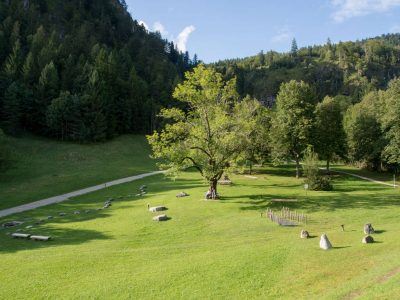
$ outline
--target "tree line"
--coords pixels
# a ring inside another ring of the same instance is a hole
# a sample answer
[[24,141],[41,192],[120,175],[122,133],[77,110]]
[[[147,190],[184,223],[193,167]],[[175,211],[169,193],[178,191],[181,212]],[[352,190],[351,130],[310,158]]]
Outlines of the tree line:
[[126,3],[122,0],[73,0],[69,1],[55,0],[9,0],[0,2],[0,127],[8,134],[19,135],[23,130],[63,140],[72,140],[82,142],[91,142],[102,141],[124,133],[147,133],[158,127],[156,116],[161,107],[169,107],[177,104],[171,97],[174,86],[181,81],[183,74],[197,64],[197,57],[191,59],[188,53],[181,53],[172,42],[162,39],[158,32],[149,32],[135,21],[127,11]]
[[334,43],[328,38],[326,44],[299,48],[295,39],[293,41],[289,51],[285,53],[276,52],[271,50],[265,53],[262,51],[257,55],[241,59],[229,59],[212,64],[227,80],[236,76],[238,92],[243,96],[248,94],[261,100],[276,96],[282,83],[292,80],[302,81],[313,85],[319,98],[327,96],[345,95],[349,97],[353,103],[359,102],[363,96],[372,90],[385,89],[390,81],[400,75],[400,34],[387,34],[379,37],[352,42],[353,41]]
[[161,167],[167,169],[173,173],[193,166],[210,184],[209,192],[214,198],[218,198],[217,183],[225,172],[248,167],[255,163],[274,162],[296,162],[296,178],[301,176],[301,161],[307,161],[306,173],[323,188],[331,189],[329,182],[318,177],[318,159],[325,160],[328,172],[332,161],[339,160],[358,164],[375,170],[386,169],[396,170],[400,160],[400,79],[393,79],[386,90],[372,91],[366,94],[359,103],[353,104],[349,97],[341,96],[319,98],[315,87],[303,81],[292,80],[281,84],[277,97],[276,106],[271,109],[261,105],[259,101],[249,96],[241,97],[237,91],[235,78],[226,81],[215,69],[201,65],[186,74],[186,80],[175,89],[174,98],[187,104],[188,110],[173,108],[163,110],[161,116],[166,119],[164,128],[148,136],[155,157],[163,160]]

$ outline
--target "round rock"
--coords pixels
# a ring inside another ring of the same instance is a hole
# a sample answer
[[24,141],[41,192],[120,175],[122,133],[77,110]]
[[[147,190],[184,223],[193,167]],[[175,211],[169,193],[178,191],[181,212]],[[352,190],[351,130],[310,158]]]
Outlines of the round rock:
[[369,235],[365,236],[362,240],[362,243],[366,244],[371,243],[375,242],[374,241],[373,237]]
[[373,229],[372,224],[368,223],[364,225],[364,233],[370,235],[368,234],[373,234],[374,232],[374,227]]
[[300,234],[300,237],[303,239],[308,239],[309,238],[309,234],[308,231],[304,230],[302,230]]

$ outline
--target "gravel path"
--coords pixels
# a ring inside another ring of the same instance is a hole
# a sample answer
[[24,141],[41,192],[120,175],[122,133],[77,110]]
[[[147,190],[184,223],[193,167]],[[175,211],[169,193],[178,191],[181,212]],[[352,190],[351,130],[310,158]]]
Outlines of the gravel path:
[[[393,187],[398,187],[400,186],[396,184],[396,185],[389,183],[377,180],[363,176],[347,172],[335,170],[331,169],[331,172],[340,173],[338,174],[343,174],[355,177],[372,182],[379,184],[380,184]],[[323,169],[325,169],[324,167]]]
[[79,190],[65,194],[56,196],[22,205],[8,209],[0,210],[0,218],[14,214],[38,208],[44,206],[48,205],[62,202],[70,199],[70,198],[86,194],[112,186],[130,182],[144,178],[150,176],[163,173],[162,171],[157,171],[138,175],[124,178],[108,182]]

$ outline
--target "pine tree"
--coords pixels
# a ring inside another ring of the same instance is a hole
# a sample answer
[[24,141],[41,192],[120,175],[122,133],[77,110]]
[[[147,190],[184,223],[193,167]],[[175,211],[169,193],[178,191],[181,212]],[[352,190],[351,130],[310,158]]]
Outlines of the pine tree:
[[297,42],[295,38],[293,38],[292,41],[291,45],[291,49],[290,53],[292,57],[297,57],[298,49]]
[[6,132],[13,135],[17,134],[20,129],[21,113],[20,102],[24,97],[22,88],[17,82],[13,82],[8,88],[5,93],[4,99],[3,100],[3,104],[1,116],[2,120],[2,125]]

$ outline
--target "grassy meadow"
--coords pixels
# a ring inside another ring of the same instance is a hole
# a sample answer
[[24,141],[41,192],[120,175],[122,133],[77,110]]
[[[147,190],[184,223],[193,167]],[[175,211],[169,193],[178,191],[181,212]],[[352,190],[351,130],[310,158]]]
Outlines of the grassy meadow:
[[[1,223],[10,220],[25,220],[22,228],[50,215],[54,218],[23,232],[51,235],[55,240],[43,243],[26,240],[15,240],[6,235],[16,230],[0,228],[1,282],[0,299],[205,299],[281,298],[290,299],[395,299],[400,293],[400,239],[399,241],[400,190],[345,176],[335,176],[333,192],[304,192],[301,180],[294,179],[294,170],[290,167],[271,167],[262,170],[251,179],[242,175],[231,176],[235,185],[219,187],[222,199],[218,201],[204,201],[204,194],[207,187],[196,173],[185,172],[175,181],[159,175],[131,183],[113,187],[73,199],[69,201],[1,219]],[[284,206],[306,213],[310,220],[308,224],[295,227],[281,227],[259,215],[268,208],[279,211]],[[168,206],[169,222],[152,222],[153,214],[147,211],[147,204]],[[361,243],[363,224],[370,221],[378,232],[373,235],[377,243],[366,245]],[[325,232],[335,248],[328,251],[319,250],[319,236]],[[143,197],[133,196],[142,184],[148,185],[148,194]],[[110,209],[98,210],[109,197],[117,198]],[[313,237],[307,240],[299,239],[301,228],[307,229]],[[190,197],[176,198],[175,194],[182,191],[189,193]],[[277,202],[272,199],[296,199],[298,202]],[[59,217],[58,212],[66,212],[67,216]],[[345,232],[341,231],[340,224],[345,224]],[[82,214],[74,215],[74,210],[80,210]]]
[[10,149],[14,149],[11,158],[10,167],[5,171],[0,172],[0,209],[7,208],[84,188],[111,180],[156,170],[155,162],[149,158],[150,149],[144,136],[125,135],[103,144],[79,144],[56,141],[34,136],[15,138],[9,137]]

